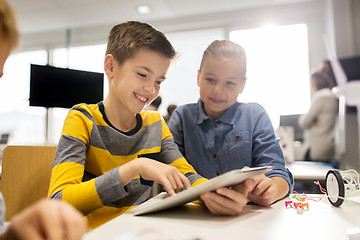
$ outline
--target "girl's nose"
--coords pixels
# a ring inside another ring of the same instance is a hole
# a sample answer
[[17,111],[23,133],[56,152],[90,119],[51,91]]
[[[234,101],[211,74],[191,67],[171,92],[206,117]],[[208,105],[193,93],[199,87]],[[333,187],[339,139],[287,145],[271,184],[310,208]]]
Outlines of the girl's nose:
[[220,94],[223,92],[223,85],[221,84],[216,84],[214,88],[215,92],[215,93]]

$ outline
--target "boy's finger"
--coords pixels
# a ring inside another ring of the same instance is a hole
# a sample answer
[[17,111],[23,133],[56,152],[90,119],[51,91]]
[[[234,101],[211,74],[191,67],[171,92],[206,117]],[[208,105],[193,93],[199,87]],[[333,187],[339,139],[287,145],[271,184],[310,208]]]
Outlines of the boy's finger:
[[189,180],[186,176],[179,172],[181,180],[186,189],[191,188],[192,186]]
[[160,182],[165,188],[167,192],[170,196],[175,194],[175,192],[173,188],[171,183],[170,183],[168,179],[167,179],[164,181]]
[[175,173],[173,176],[176,183],[176,189],[175,187],[176,192],[177,192],[181,191],[184,187],[183,183],[179,174]]
[[171,184],[172,187],[175,191],[177,188],[177,184],[176,179],[172,176],[174,175],[170,175],[169,177],[168,175],[168,179]]

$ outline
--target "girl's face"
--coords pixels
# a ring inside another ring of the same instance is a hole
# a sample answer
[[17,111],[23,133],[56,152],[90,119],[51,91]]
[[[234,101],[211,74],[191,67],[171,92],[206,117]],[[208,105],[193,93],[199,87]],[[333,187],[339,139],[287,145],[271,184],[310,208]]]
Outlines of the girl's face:
[[165,79],[165,76],[170,64],[170,59],[154,51],[146,49],[142,49],[133,57],[124,61],[123,65],[119,65],[112,55],[107,55],[105,59],[105,73],[107,74],[109,81],[109,94],[107,98],[111,101],[124,113],[134,114],[138,113],[155,98],[159,95],[160,85]]
[[197,82],[200,89],[200,96],[204,104],[205,111],[209,117],[215,120],[221,117],[227,109],[235,103],[239,94],[243,91],[246,80],[243,75],[243,72],[239,60],[227,58],[219,58],[209,57],[203,62],[202,69],[198,71],[198,77]]

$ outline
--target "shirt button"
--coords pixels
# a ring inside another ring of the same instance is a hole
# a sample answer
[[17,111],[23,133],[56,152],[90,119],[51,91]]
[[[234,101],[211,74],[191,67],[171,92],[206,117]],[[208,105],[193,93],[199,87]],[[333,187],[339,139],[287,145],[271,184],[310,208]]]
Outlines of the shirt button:
[[219,176],[220,174],[219,170],[218,172],[217,170],[216,175]]
[[219,125],[216,123],[213,125],[216,127]]
[[215,136],[215,140],[219,140],[219,136],[217,136],[219,135]]
[[216,158],[216,153],[213,153],[213,158],[217,159]]
[[240,136],[236,136],[235,139],[238,141],[240,138]]

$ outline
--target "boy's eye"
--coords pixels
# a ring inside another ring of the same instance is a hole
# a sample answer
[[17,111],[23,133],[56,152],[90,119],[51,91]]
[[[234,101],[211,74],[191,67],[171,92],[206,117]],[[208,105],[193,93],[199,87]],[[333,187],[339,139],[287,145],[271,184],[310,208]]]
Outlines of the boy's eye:
[[163,81],[155,81],[156,84],[160,86],[162,82]]
[[140,77],[144,78],[148,77],[146,75],[141,73],[137,73]]
[[215,82],[215,79],[211,78],[206,78],[206,82],[207,81],[212,83]]

